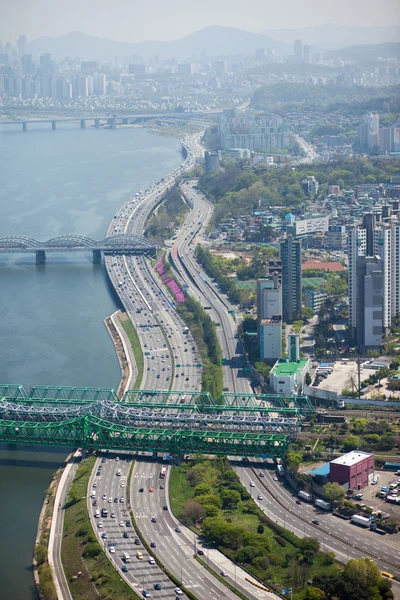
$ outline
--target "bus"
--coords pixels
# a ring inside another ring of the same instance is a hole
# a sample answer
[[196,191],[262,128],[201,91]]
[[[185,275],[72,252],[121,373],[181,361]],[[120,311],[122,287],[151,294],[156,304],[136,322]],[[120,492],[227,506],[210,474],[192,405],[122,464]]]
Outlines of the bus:
[[165,479],[167,471],[167,468],[166,467],[162,467],[160,474],[160,479]]

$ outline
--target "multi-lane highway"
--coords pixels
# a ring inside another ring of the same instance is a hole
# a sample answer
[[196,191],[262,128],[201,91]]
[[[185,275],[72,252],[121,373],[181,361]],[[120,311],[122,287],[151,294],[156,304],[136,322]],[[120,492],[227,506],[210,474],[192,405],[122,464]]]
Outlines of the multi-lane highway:
[[[108,273],[137,331],[144,355],[144,371],[141,389],[175,389],[191,391],[201,389],[201,370],[196,346],[191,335],[183,333],[184,324],[176,314],[163,286],[154,276],[150,267],[144,259],[135,257],[117,257],[107,256],[106,261]],[[119,570],[123,568],[122,557],[126,548],[131,548],[132,542],[121,533],[126,526],[127,515],[126,502],[113,502],[118,496],[117,489],[119,478],[123,481],[124,471],[121,476],[115,476],[115,461],[107,460],[91,481],[97,485],[92,491],[94,496],[89,505],[92,522],[96,527],[95,511],[104,507],[104,502],[113,506],[113,513],[102,519],[102,527],[97,527],[98,535],[104,535],[107,543],[118,542],[119,553],[114,545],[115,553],[105,549]],[[184,544],[176,544],[172,537],[173,550],[163,553],[162,548],[154,548],[154,553],[162,554],[162,559],[178,579],[193,589],[200,599],[208,600],[217,594],[223,598],[232,599],[236,596],[193,559],[193,549]],[[150,189],[148,194],[139,195],[116,214],[108,233],[141,233],[148,216],[160,199],[160,195],[174,179],[168,178]],[[152,523],[149,506],[146,502],[146,520],[137,511],[137,502],[132,501],[141,529],[149,533],[148,542],[155,542],[146,527],[163,526],[172,536],[178,532],[171,532],[163,514]],[[133,569],[128,565],[124,565],[128,570],[124,575],[135,590],[143,589],[142,574],[143,566]],[[171,589],[161,582],[161,573],[155,564],[151,569],[146,568],[143,577],[148,577],[153,589],[159,578],[162,590],[154,590],[150,593],[162,595],[164,589]],[[140,477],[149,481],[154,475],[154,463],[144,461],[141,465]],[[132,499],[139,493],[135,476],[132,483]],[[153,492],[155,507],[160,515],[159,495]],[[189,575],[189,565],[184,569],[184,562],[191,562]],[[142,559],[136,559],[143,565]],[[169,559],[172,554],[175,560]]]
[[[344,561],[350,558],[357,558],[361,556],[372,557],[381,569],[392,573],[400,578],[400,550],[397,542],[389,534],[383,537],[374,532],[360,528],[329,513],[317,510],[313,505],[304,502],[296,505],[297,498],[279,481],[274,480],[274,473],[268,470],[264,470],[262,463],[255,463],[245,468],[237,464],[236,469],[243,483],[249,490],[258,504],[267,515],[281,525],[293,531],[301,537],[306,536],[316,537],[325,551],[333,550],[340,559]],[[258,495],[264,496],[262,501],[257,500]],[[311,523],[317,519],[320,525]],[[249,486],[252,480],[255,486]],[[260,472],[264,474],[260,477]]]

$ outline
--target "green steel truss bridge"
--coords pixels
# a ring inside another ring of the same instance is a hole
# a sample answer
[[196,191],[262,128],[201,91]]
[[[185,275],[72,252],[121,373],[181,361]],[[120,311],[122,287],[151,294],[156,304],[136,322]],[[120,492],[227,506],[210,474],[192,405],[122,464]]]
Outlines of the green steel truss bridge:
[[207,454],[282,457],[290,441],[296,437],[303,415],[312,413],[314,409],[307,396],[295,396],[224,394],[216,403],[208,393],[161,390],[128,390],[119,402],[114,389],[46,386],[35,386],[27,393],[21,385],[0,385],[0,442],[63,445],[99,449],[177,453],[203,453]]

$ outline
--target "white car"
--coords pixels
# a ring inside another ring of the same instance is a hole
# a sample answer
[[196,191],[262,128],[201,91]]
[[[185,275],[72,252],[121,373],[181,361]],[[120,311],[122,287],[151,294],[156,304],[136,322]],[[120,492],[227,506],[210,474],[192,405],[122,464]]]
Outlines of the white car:
[[152,557],[150,557],[148,562],[150,563],[148,564],[154,565],[155,563],[155,559]]
[[[125,483],[123,480],[121,483],[121,487],[125,487]],[[109,501],[111,501],[110,499]]]
[[182,590],[178,587],[176,587],[174,591],[175,591],[175,594],[180,595],[184,594],[183,593]]
[[109,548],[109,552],[112,554],[116,553],[115,552],[115,548],[114,546],[110,546]]
[[112,499],[110,496],[108,499],[108,503],[112,503]]
[[119,522],[119,526],[124,527],[124,523],[125,522],[121,521]]
[[255,483],[252,481],[250,481],[250,487],[255,487]]
[[263,497],[260,493],[257,497],[258,500],[263,500]]
[[98,528],[103,528],[103,524],[100,520],[98,523]]

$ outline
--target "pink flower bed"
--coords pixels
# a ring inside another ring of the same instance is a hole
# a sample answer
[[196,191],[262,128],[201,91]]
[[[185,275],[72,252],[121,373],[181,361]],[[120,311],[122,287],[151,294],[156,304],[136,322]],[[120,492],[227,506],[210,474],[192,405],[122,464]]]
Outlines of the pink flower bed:
[[176,301],[178,302],[182,302],[186,299],[183,292],[174,280],[169,278],[165,272],[164,259],[162,256],[156,265],[156,269],[166,285],[170,288],[173,294]]

